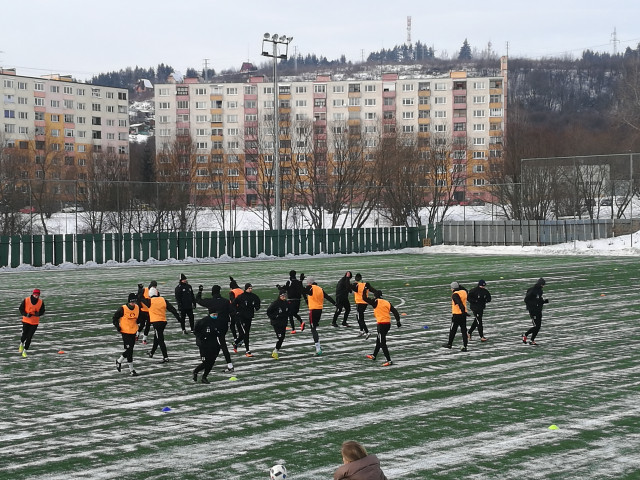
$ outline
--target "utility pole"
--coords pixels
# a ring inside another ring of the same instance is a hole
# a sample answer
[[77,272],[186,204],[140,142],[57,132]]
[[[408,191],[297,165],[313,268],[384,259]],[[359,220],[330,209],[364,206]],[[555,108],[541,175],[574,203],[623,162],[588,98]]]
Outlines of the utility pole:
[[203,75],[205,83],[208,82],[208,63],[210,59],[205,58],[203,61],[204,67],[204,75]]
[[617,56],[617,46],[619,42],[617,35],[616,27],[614,27],[614,30],[612,34],[611,35],[611,41],[613,44],[613,56]]

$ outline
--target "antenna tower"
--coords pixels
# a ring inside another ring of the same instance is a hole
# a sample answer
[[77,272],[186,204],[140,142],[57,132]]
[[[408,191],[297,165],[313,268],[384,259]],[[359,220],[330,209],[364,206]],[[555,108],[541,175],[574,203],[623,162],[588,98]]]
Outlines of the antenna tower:
[[618,38],[617,37],[617,32],[615,26],[612,34],[611,35],[613,46],[613,55],[616,56],[617,54],[617,46],[619,42]]
[[407,44],[410,45],[411,45],[411,16],[407,16]]

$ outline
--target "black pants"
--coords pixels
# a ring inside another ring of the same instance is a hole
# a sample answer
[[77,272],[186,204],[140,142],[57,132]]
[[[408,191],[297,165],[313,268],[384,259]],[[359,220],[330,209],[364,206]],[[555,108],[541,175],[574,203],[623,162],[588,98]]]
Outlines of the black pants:
[[473,312],[474,316],[474,320],[471,326],[468,331],[468,333],[470,336],[477,327],[478,331],[478,332],[481,338],[485,337],[484,336],[483,329],[483,325],[482,321],[483,317],[483,310],[479,310],[481,311],[475,311]]
[[453,314],[452,317],[450,328],[448,344],[452,346],[455,335],[457,331],[459,327],[463,338],[463,344],[466,348],[468,341],[468,334],[466,326],[466,314]]
[[244,318],[238,316],[236,325],[238,329],[238,335],[234,343],[236,347],[244,342],[245,347],[246,351],[250,351],[249,342],[249,338],[252,322],[252,318]]
[[298,320],[299,324],[302,324],[302,319],[298,313],[300,306],[300,299],[289,299],[289,320],[292,330],[295,330],[294,317]]
[[133,351],[136,339],[136,334],[121,333],[124,346],[125,350],[123,351],[122,355],[127,361],[127,363],[133,363]]
[[39,325],[34,325],[23,322],[22,325],[22,331],[21,342],[23,345],[25,350],[28,350],[33,336]]
[[226,342],[226,338],[227,328],[219,326],[218,329],[219,334],[218,337],[218,341],[219,347],[222,352],[228,365],[232,363],[230,354]]
[[201,371],[204,370],[202,378],[206,378],[210,372],[220,351],[220,343],[216,340],[210,342],[206,342],[199,346],[199,350],[201,358],[201,363],[193,370],[196,374]]
[[149,319],[149,315],[148,311],[140,311],[139,316],[139,324],[138,333],[142,332],[146,337],[149,333],[150,325]]
[[351,308],[351,306],[348,297],[344,298],[338,296],[336,299],[336,306],[335,304],[336,309],[333,317],[332,324],[336,324],[337,320],[343,309],[344,309],[343,325],[347,323],[347,321]]
[[531,318],[533,326],[525,333],[525,337],[531,335],[531,341],[534,341],[541,327],[542,317],[542,313],[540,310],[539,312],[529,311],[529,314]]
[[237,323],[236,316],[232,316],[230,322],[229,326],[231,331],[234,339],[234,343],[237,339],[238,335],[237,330],[237,326],[236,328]]
[[160,321],[156,322],[153,322],[152,325],[154,329],[154,339],[152,348],[149,354],[153,355],[159,346],[164,358],[168,358],[167,350],[164,338],[164,331],[167,325],[167,321]]
[[277,341],[275,347],[276,351],[280,349],[285,339],[286,331],[287,321],[272,320],[271,324],[272,324],[275,334],[276,332]]
[[369,333],[369,331],[364,319],[364,313],[368,305],[369,304],[362,304],[358,303],[356,304],[357,314],[357,319],[360,330],[366,332],[364,333]]
[[388,362],[391,360],[386,341],[386,336],[390,330],[391,324],[389,323],[377,323],[377,335],[376,344],[374,350],[373,356],[376,357],[381,348]]
[[317,330],[322,313],[323,309],[317,309],[315,310],[309,310],[309,322],[311,330],[314,343],[319,343],[319,336]]
[[194,313],[192,309],[184,310],[181,309],[179,313],[180,313],[179,317],[179,321],[182,331],[186,330],[185,324],[185,320],[188,315],[189,320],[190,330],[193,331],[194,325]]

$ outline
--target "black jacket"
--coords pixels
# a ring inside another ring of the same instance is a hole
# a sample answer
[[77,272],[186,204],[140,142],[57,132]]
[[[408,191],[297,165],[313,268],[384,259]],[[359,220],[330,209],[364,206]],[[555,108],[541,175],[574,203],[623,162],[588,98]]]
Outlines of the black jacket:
[[238,315],[243,318],[253,318],[255,311],[259,310],[260,306],[260,299],[257,295],[252,292],[246,291],[234,299],[232,303]]
[[293,277],[286,283],[287,295],[289,300],[295,300],[299,301],[302,297],[303,289],[303,285],[301,281],[294,277]]
[[336,289],[336,300],[348,300],[351,289],[350,278],[345,275],[337,282]]
[[231,313],[233,308],[228,299],[223,298],[218,294],[211,298],[202,299],[202,292],[199,291],[196,295],[196,303],[208,309],[208,313],[218,312],[218,317],[215,323],[218,330],[222,333],[226,334],[228,327]]
[[272,302],[266,311],[268,318],[269,316],[272,325],[279,323],[287,324],[288,323],[290,303],[286,300],[282,300],[279,298]]
[[489,291],[485,288],[477,286],[469,290],[467,299],[469,302],[470,307],[473,312],[482,312],[485,308],[487,303],[491,302],[491,295]]
[[196,344],[199,346],[212,345],[216,343],[219,335],[216,325],[216,320],[209,315],[197,320],[194,326],[194,333],[196,337]]
[[548,303],[548,300],[543,298],[543,288],[541,284],[536,284],[528,289],[525,296],[524,301],[528,310],[531,312],[541,312],[545,303]]
[[196,305],[195,297],[191,285],[185,282],[180,282],[175,289],[175,297],[178,310],[192,310]]

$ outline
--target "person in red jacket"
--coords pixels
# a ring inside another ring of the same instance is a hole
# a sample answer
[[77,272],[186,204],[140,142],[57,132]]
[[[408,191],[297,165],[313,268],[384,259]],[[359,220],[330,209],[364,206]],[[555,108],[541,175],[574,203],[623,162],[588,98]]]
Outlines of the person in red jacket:
[[388,480],[381,468],[378,458],[374,455],[368,454],[364,446],[357,442],[353,441],[345,441],[342,445],[341,452],[343,460],[343,465],[338,468],[334,473],[333,480]]
[[30,296],[25,298],[19,306],[19,310],[22,315],[22,331],[21,342],[19,348],[19,353],[21,353],[23,357],[27,358],[27,350],[29,349],[33,336],[39,325],[40,318],[45,312],[45,307],[44,303],[40,297],[40,290],[35,288]]
[[376,343],[373,354],[365,356],[374,361],[381,348],[387,361],[381,366],[389,366],[393,365],[387,345],[386,341],[386,337],[391,327],[391,313],[395,317],[397,328],[401,327],[400,317],[398,312],[390,302],[382,298],[382,291],[378,290],[374,290],[374,299],[368,298],[368,291],[365,287],[362,298],[374,308],[374,315],[377,325],[377,334]]
[[116,368],[119,373],[122,368],[122,363],[126,359],[131,376],[138,376],[133,365],[133,351],[138,330],[138,325],[140,321],[140,308],[137,303],[137,293],[130,293],[126,304],[119,307],[112,317],[113,323],[116,328],[121,334],[125,349],[121,355],[116,361]]

